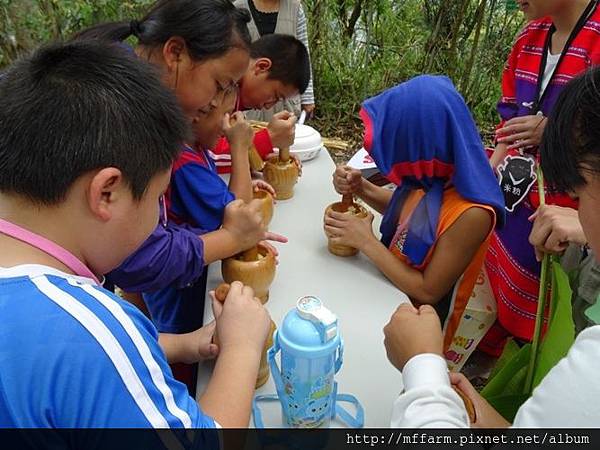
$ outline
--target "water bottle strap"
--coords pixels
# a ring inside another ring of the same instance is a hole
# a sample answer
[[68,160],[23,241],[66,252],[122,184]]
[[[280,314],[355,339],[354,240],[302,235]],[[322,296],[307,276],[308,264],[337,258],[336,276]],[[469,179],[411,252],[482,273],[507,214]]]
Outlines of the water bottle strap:
[[[354,396],[350,394],[337,394],[335,402],[334,415],[338,416],[340,419],[352,428],[362,428],[364,425],[364,410],[358,399]],[[269,395],[258,395],[254,397],[252,404],[252,411],[255,428],[264,428],[264,423],[258,402],[265,401],[273,402],[274,401],[280,401],[279,396],[275,394]],[[354,417],[339,404],[341,402],[346,402],[355,405],[356,409],[356,416]]]
[[[364,411],[362,406],[356,397],[352,395],[348,394],[338,394],[336,398],[335,411],[337,415],[342,420],[348,425],[352,428],[362,428],[364,425]],[[356,409],[356,417],[354,417],[339,404],[341,402],[346,402],[355,405]]]
[[281,375],[275,356],[280,350],[280,346],[278,340],[277,331],[276,329],[273,339],[273,343],[272,347],[268,351],[267,356],[270,369],[276,389],[277,393],[281,396],[284,391],[284,387],[283,382]]
[[252,407],[252,411],[254,423],[255,428],[264,428],[264,423],[262,417],[262,413],[259,406],[258,407],[258,402],[265,401],[279,401],[279,397],[275,393],[270,395],[257,395],[253,398]]
[[342,339],[340,339],[340,344],[337,350],[337,356],[334,364],[334,368],[336,375],[339,371],[343,363],[343,359],[344,343]]

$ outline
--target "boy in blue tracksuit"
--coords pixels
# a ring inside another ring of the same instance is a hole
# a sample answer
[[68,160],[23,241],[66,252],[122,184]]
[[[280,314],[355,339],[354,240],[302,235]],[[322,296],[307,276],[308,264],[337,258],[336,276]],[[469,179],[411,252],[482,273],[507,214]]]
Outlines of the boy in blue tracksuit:
[[78,42],[44,47],[10,68],[0,82],[0,296],[0,427],[126,427],[179,428],[247,425],[262,346],[269,328],[269,317],[250,289],[235,282],[224,306],[215,306],[221,348],[211,380],[198,405],[173,377],[157,339],[157,330],[137,309],[100,286],[101,274],[109,272],[148,237],[157,223],[159,198],[168,186],[171,167],[187,134],[185,120],[176,100],[144,62],[131,58],[119,48],[96,42]]
[[[253,186],[257,184],[272,190],[268,184],[258,180],[251,181],[248,157],[248,149],[252,142],[253,131],[240,112],[228,116],[234,108],[237,92],[232,90],[221,93],[217,106],[209,112],[198,117],[193,121],[194,135],[196,139],[196,146],[184,145],[183,150],[173,167],[170,185],[165,195],[169,221],[176,224],[201,228],[210,233],[226,225],[225,210],[235,199],[250,202],[252,198]],[[185,287],[179,287],[173,284],[157,291],[144,294],[144,299],[153,321],[161,333],[175,334],[190,333],[202,327],[207,277],[206,269],[198,280]],[[225,183],[218,174],[214,161],[205,149],[212,147],[223,134],[227,136],[232,148],[233,169],[229,183]],[[197,366],[193,365],[178,364],[172,367],[176,378],[186,383],[191,393],[195,392]],[[238,252],[232,251],[228,256],[232,256]]]
[[[169,221],[178,225],[196,227],[212,232],[220,228],[223,224],[225,208],[237,198],[247,202],[251,202],[253,184],[262,182],[251,180],[247,152],[252,140],[252,129],[239,112],[230,119],[228,114],[234,107],[236,91],[222,93],[217,107],[194,120],[194,133],[197,142],[196,146],[184,145],[183,150],[173,166],[170,186],[165,195]],[[144,298],[153,320],[159,331],[166,333],[189,333],[202,326],[207,270],[198,280],[183,288],[172,284],[160,290],[144,294]],[[226,134],[233,150],[232,155],[235,163],[229,184],[225,183],[219,176],[214,162],[206,150],[219,139],[222,134]]]

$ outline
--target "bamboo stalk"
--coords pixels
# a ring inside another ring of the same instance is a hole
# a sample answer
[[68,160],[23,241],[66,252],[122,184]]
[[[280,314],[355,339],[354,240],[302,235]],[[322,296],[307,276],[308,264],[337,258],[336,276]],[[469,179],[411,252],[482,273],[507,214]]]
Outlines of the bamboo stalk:
[[[531,346],[531,352],[524,389],[524,394],[528,395],[531,394],[533,386],[533,379],[538,357],[538,349],[540,344],[541,332],[543,327],[545,310],[547,297],[547,291],[549,274],[550,258],[550,254],[545,254],[541,267],[540,281],[535,325],[533,338]],[[539,198],[540,206],[545,205],[544,177],[539,164],[537,170]]]

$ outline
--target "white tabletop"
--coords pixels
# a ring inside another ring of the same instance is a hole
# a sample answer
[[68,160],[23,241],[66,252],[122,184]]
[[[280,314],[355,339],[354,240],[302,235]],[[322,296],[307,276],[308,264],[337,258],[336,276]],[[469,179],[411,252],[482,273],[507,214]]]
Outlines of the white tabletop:
[[[295,307],[297,299],[306,295],[314,295],[320,298],[328,308],[338,316],[341,335],[344,340],[344,363],[336,377],[339,392],[354,394],[361,402],[365,411],[365,427],[388,427],[390,422],[392,404],[402,389],[401,374],[388,362],[383,344],[383,328],[398,305],[409,298],[392,285],[364,255],[342,258],[329,254],[322,224],[324,210],[329,204],[341,200],[332,187],[333,160],[324,148],[316,159],[304,163],[303,175],[296,186],[294,198],[277,203],[270,229],[289,238],[288,244],[276,244],[280,253],[276,276],[270,290],[270,298],[266,306],[278,327],[288,311]],[[265,404],[263,411],[265,426],[282,427],[280,410],[277,404]],[[207,384],[213,365],[209,362],[200,364],[198,379],[198,393],[202,392]],[[222,282],[220,263],[214,263],[208,269],[208,291]],[[266,385],[257,390],[257,394],[276,393],[271,376]],[[206,323],[214,318],[207,298],[204,317]],[[378,229],[379,219],[374,226]]]

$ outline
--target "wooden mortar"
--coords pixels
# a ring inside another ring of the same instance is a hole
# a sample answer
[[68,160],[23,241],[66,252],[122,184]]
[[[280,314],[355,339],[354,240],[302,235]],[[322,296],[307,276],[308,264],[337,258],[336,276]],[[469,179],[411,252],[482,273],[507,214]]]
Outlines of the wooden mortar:
[[272,219],[274,210],[274,200],[271,194],[265,190],[261,189],[253,192],[253,198],[261,201],[261,208],[263,219],[264,224],[268,227]]
[[[330,210],[341,213],[352,214],[360,218],[365,218],[368,214],[366,209],[357,203],[354,203],[352,195],[344,195],[341,202],[338,202],[331,204],[326,208],[325,214],[326,216]],[[328,236],[328,248],[331,253],[337,256],[347,257],[356,255],[359,251],[353,247],[345,245],[332,244]]]
[[298,168],[294,160],[290,158],[289,148],[281,148],[278,156],[271,157],[266,163],[263,170],[263,174],[265,181],[272,185],[276,192],[277,200],[284,200],[292,198],[294,186],[297,182],[299,174]]
[[225,282],[230,284],[234,281],[238,281],[253,288],[256,296],[263,304],[267,302],[269,297],[269,288],[275,276],[275,269],[276,267],[275,256],[269,248],[259,243],[257,246],[239,254],[222,261],[222,275]]
[[[269,333],[264,345],[255,387],[257,389],[262,386],[268,381],[270,374],[270,370],[267,359],[267,353],[273,344],[273,335],[276,329],[276,325],[273,320],[271,320]],[[215,298],[222,303],[224,302],[229,291],[230,285],[223,282],[215,291]],[[213,342],[218,345],[218,339],[215,331]]]

